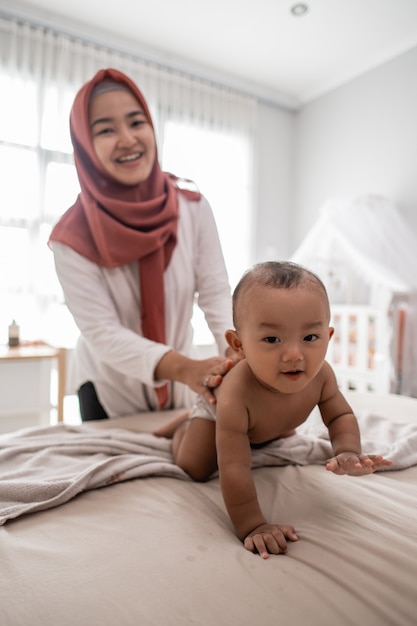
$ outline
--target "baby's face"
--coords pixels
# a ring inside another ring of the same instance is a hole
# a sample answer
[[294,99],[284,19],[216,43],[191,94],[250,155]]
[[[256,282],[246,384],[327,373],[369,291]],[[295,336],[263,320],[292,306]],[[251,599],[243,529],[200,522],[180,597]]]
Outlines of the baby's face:
[[255,376],[265,387],[284,393],[294,393],[300,391],[311,382],[321,369],[327,351],[328,343],[333,331],[329,326],[329,308],[325,295],[319,286],[304,286],[287,289],[281,288],[255,286],[242,296],[239,335],[247,362]]

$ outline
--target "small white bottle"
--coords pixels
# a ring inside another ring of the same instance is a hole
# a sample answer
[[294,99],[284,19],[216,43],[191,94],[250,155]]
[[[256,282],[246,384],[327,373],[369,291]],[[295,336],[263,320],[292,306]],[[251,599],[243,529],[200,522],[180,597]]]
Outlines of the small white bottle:
[[19,333],[20,329],[15,320],[13,319],[12,323],[9,325],[8,330],[8,345],[11,347],[15,347],[19,345]]

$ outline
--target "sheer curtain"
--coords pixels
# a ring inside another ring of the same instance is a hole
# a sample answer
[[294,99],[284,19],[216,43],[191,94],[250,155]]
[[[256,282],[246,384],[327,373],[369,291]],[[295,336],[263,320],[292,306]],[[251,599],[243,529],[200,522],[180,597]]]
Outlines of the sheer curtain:
[[[163,168],[195,181],[212,205],[218,224],[232,285],[251,262],[250,240],[252,207],[252,179],[256,110],[255,99],[232,90],[167,68],[36,25],[0,18],[0,170],[2,174],[0,203],[0,343],[7,342],[7,327],[13,318],[20,324],[22,337],[28,339],[45,339],[61,345],[73,345],[77,332],[63,303],[63,297],[54,271],[52,255],[46,244],[52,225],[74,201],[79,189],[73,162],[68,125],[69,111],[76,92],[99,68],[114,67],[126,73],[137,82],[149,102],[156,128],[159,152]],[[199,321],[200,341],[205,332]]]

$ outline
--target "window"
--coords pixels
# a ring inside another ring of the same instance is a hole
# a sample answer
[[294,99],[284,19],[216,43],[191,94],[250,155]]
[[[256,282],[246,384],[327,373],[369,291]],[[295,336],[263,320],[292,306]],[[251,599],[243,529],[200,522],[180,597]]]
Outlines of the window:
[[250,244],[249,240],[250,228],[250,147],[247,137],[241,134],[223,133],[217,130],[210,130],[186,123],[167,122],[164,129],[163,164],[164,169],[193,180],[211,204],[217,224],[231,283],[235,284],[250,262]]
[[[63,133],[56,135],[57,117],[54,113],[53,100],[54,90],[49,91],[43,116],[39,114],[38,104],[40,87],[30,80],[25,81],[0,73],[0,83],[6,90],[0,104],[0,170],[4,173],[2,177],[0,215],[0,297],[2,305],[0,309],[0,343],[7,343],[7,329],[12,319],[16,319],[21,327],[21,337],[29,340],[40,339],[55,340],[62,345],[73,344],[77,333],[71,317],[61,333],[50,318],[50,311],[62,304],[63,296],[54,270],[52,253],[46,245],[52,225],[74,201],[79,189],[72,157],[69,153],[68,111]],[[72,90],[67,96],[68,102],[74,95]],[[25,102],[24,108],[15,105],[20,102]]]
[[[163,158],[164,169],[193,180],[211,204],[216,221],[231,285],[234,286],[250,263],[250,146],[246,136],[236,133],[224,133],[188,124],[171,121],[164,126]],[[194,340],[197,345],[211,344],[213,339],[201,312],[196,305],[193,320]]]
[[[255,100],[232,91],[140,60],[119,52],[71,38],[43,27],[20,23],[0,18],[0,136],[0,166],[2,174],[0,213],[0,343],[7,343],[7,328],[13,318],[19,322],[23,339],[45,339],[60,345],[72,346],[78,332],[66,308],[53,265],[53,256],[47,245],[50,230],[61,214],[75,201],[79,186],[73,162],[68,120],[74,96],[80,86],[102,67],[115,67],[131,76],[141,87],[150,105],[160,143],[162,167],[180,176],[194,179],[212,206],[217,222],[232,286],[250,262],[251,161]],[[197,312],[195,317],[196,343],[211,343],[212,339]],[[236,240],[240,247],[236,255]]]

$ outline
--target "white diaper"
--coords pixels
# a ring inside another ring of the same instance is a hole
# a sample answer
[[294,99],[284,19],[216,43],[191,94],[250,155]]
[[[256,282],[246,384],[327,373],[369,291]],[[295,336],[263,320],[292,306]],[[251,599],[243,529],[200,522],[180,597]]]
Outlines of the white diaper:
[[215,421],[216,417],[215,412],[213,408],[203,397],[199,395],[196,399],[195,403],[190,413],[189,419],[200,418],[207,419],[211,421]]

